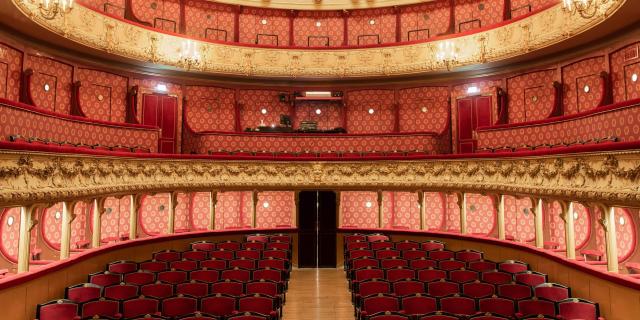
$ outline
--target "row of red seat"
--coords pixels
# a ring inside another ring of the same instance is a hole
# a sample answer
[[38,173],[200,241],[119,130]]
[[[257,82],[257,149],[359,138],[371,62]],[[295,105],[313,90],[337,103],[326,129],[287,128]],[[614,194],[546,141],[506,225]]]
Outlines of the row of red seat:
[[[252,235],[246,238],[244,242],[228,241],[218,243],[202,241],[192,243],[187,251],[165,250],[153,253],[151,260],[141,262],[127,261],[117,261],[107,264],[106,271],[88,275],[88,282],[68,287],[65,291],[65,299],[52,301],[38,306],[37,315],[39,320],[57,320],[82,318],[131,319],[138,317],[165,319],[210,319],[275,320],[281,317],[281,307],[284,302],[288,276],[290,271],[291,239],[285,235],[270,236]],[[219,252],[225,256],[215,256]],[[255,267],[250,270],[242,267]]]
[[208,155],[227,156],[248,156],[271,157],[297,157],[334,158],[358,158],[374,156],[380,157],[391,156],[395,157],[410,156],[417,156],[432,155],[436,153],[434,151],[406,150],[384,151],[332,151],[318,152],[312,151],[292,152],[282,151],[278,152],[264,151],[258,151],[236,150],[232,151],[222,150],[215,151],[209,150]]
[[97,144],[89,145],[81,143],[73,143],[66,141],[59,141],[55,140],[36,137],[25,137],[18,134],[13,134],[15,135],[10,135],[8,140],[12,142],[18,142],[34,144],[52,145],[57,146],[70,147],[83,148],[97,150],[108,151],[121,152],[144,153],[150,153],[151,151],[149,148],[137,145],[135,146],[111,145],[105,145]]
[[[393,242],[386,235],[345,235],[345,264],[358,319],[394,320],[399,319],[440,319],[433,312],[451,313],[455,320],[486,313],[487,319],[518,319],[539,315],[531,313],[538,309],[542,317],[572,319],[599,320],[599,309],[597,303],[570,297],[570,289],[564,286],[547,282],[547,276],[530,270],[529,265],[523,262],[511,260],[499,263],[485,260],[482,252],[471,250],[450,251],[445,249],[445,244],[439,241],[416,242],[410,241]],[[414,309],[407,301],[407,311],[403,303],[404,298],[420,301]]]
[[585,145],[605,143],[611,143],[620,141],[619,137],[612,136],[607,137],[587,139],[588,140],[578,140],[574,141],[551,144],[528,145],[516,146],[511,146],[491,147],[479,148],[476,152],[489,152],[502,153],[507,152],[528,151],[542,149],[556,148],[567,147],[578,145]]

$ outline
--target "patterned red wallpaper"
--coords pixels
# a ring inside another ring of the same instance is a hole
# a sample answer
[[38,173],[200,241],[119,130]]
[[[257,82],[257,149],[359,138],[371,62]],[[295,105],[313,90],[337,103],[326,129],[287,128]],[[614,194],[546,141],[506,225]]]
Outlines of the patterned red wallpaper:
[[293,221],[292,218],[296,212],[295,205],[295,192],[289,191],[274,191],[270,192],[262,192],[258,193],[258,202],[256,208],[256,228],[266,228],[289,227],[293,225]]
[[419,87],[399,90],[399,130],[402,132],[433,132],[440,133],[444,131],[448,125],[450,109],[449,104],[449,92],[448,87]]
[[[630,211],[624,208],[615,208],[616,238],[617,242],[618,258],[620,262],[622,262],[628,259],[634,251],[636,247],[636,225]],[[595,223],[596,231],[596,236],[597,250],[603,253],[606,253],[605,245],[606,247],[604,229],[600,223]],[[596,210],[596,217],[601,218],[601,214],[600,210]]]
[[[294,121],[294,128],[299,128],[302,121],[316,121],[319,129],[323,130],[336,128],[338,127],[342,127],[342,115],[345,108],[338,103],[332,102],[318,102],[304,101],[296,103]],[[319,115],[316,110],[321,110]]]
[[192,225],[192,229],[197,230],[205,230],[208,228],[210,219],[209,220],[210,210],[210,194],[207,192],[200,192],[196,193],[192,193],[190,201],[190,209]]
[[79,2],[87,7],[92,8],[98,11],[123,18],[125,14],[125,0],[80,0]]
[[640,98],[640,43],[636,42],[614,52],[610,56],[611,78],[612,82],[614,102],[618,102]]
[[242,10],[239,19],[239,42],[244,43],[248,43],[264,45],[283,46],[288,46],[290,39],[289,29],[290,27],[290,18],[286,10],[278,10],[258,8],[247,7]]
[[553,83],[556,71],[549,69],[515,76],[507,79],[507,92],[509,104],[508,111],[509,123],[514,123],[538,120],[548,118],[553,110],[554,98],[554,90]]
[[154,27],[165,31],[178,32],[180,24],[180,0],[131,0],[133,14],[140,20],[149,23]]
[[473,234],[480,234],[487,235],[492,232],[495,227],[496,213],[492,197],[476,194],[467,194],[467,232]]
[[492,25],[503,21],[504,0],[456,0],[455,11],[455,28],[456,32],[462,32]]
[[423,4],[401,7],[401,41],[407,41],[424,40],[438,35],[447,32],[450,26],[450,21],[451,9],[449,0],[439,0],[430,2]]
[[[340,204],[341,226],[343,227],[374,228],[378,228],[378,213],[377,192],[362,192],[344,191],[340,193]],[[383,218],[383,223],[385,222]]]
[[425,214],[425,228],[428,230],[442,230],[445,228],[446,218],[446,211],[447,209],[445,204],[446,199],[444,194],[440,193],[430,192],[425,192],[425,205],[426,209]]
[[361,90],[348,92],[347,97],[347,132],[355,134],[364,133],[389,133],[394,131],[395,124],[394,92],[391,90],[379,90],[373,89],[371,90]]
[[533,125],[524,127],[506,128],[477,132],[478,148],[489,147],[531,145],[567,143],[578,141],[585,141],[595,138],[601,138],[613,136],[617,137],[622,141],[632,141],[640,139],[640,126],[638,126],[638,115],[640,111],[640,107],[636,106],[619,108],[596,114],[573,119],[545,124]]
[[149,195],[145,196],[142,201],[139,213],[139,225],[140,223],[142,233],[150,235],[161,234],[166,233],[167,229],[167,221],[169,213],[170,195],[165,193],[166,194]]
[[603,91],[600,73],[605,70],[605,61],[604,56],[598,56],[596,57],[588,58],[562,67],[563,96],[564,112],[565,115],[573,114],[590,110],[596,108],[601,100]]
[[344,19],[341,13],[336,11],[300,11],[293,21],[294,35],[294,45],[304,47],[320,47],[327,46],[331,47],[342,46],[344,39]]
[[55,60],[40,56],[29,54],[24,61],[27,69],[31,69],[34,71],[31,82],[31,95],[36,106],[43,109],[65,114],[69,114],[70,110],[71,90],[73,75],[73,70],[72,66]]
[[0,248],[4,257],[10,261],[15,262],[17,261],[19,238],[20,214],[20,208],[3,208],[1,212],[2,214],[0,221],[1,225],[0,228],[2,242]]
[[280,114],[289,115],[291,110],[289,103],[285,102],[280,102],[278,95],[281,91],[269,90],[240,90],[238,96],[238,102],[241,106],[240,111],[240,119],[241,129],[258,127],[262,123],[267,126],[280,124]]
[[558,2],[557,0],[511,0],[511,15],[513,19],[520,16],[525,15],[533,11],[540,9],[544,7]]
[[186,120],[191,129],[196,132],[209,131],[228,131],[230,132],[235,130],[235,99],[234,90],[230,89],[213,87],[187,86],[184,92],[187,98],[186,115]]
[[249,227],[252,223],[251,210],[252,196],[251,192],[223,192],[218,194],[218,200],[216,208],[216,222],[215,220],[216,229],[224,230],[225,229],[232,229]]
[[79,98],[82,109],[85,114],[88,118],[114,122],[125,122],[126,114],[126,105],[128,82],[127,78],[118,75],[96,70],[80,68],[78,71],[77,78],[81,83]]
[[387,228],[400,229],[420,230],[420,209],[418,199],[418,194],[414,192],[384,192],[383,195],[384,213],[388,220],[387,224]]
[[505,196],[505,201],[504,205],[505,211],[505,232],[507,237],[513,237],[515,241],[522,242],[530,242],[535,240],[535,214],[530,198],[518,198],[511,196]]
[[378,9],[359,10],[350,12],[348,23],[348,44],[353,46],[358,45],[375,45],[385,43],[396,42],[396,17],[392,8],[376,8]]
[[[562,209],[558,202],[554,202],[552,203],[547,203],[544,211],[545,217],[545,225],[548,226],[549,238],[548,240],[545,237],[545,241],[555,242],[559,245],[558,249],[565,249],[565,231],[564,222],[561,218]],[[588,209],[581,204],[577,203],[574,203],[573,208],[574,213],[573,217],[574,221],[575,243],[577,250],[585,246],[591,236],[591,215]]]
[[234,8],[231,6],[208,1],[194,0],[185,1],[185,16],[186,34],[189,36],[202,38],[211,40],[226,41],[230,42],[234,40],[235,26],[235,17]]
[[18,101],[20,93],[20,80],[22,69],[22,63],[23,53],[7,45],[0,43],[0,97],[11,100]]

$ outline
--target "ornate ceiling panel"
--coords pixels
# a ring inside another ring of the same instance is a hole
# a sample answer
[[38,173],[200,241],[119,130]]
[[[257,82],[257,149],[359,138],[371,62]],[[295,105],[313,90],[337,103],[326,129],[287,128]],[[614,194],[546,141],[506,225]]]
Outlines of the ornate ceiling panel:
[[[51,19],[46,19],[40,14],[38,5],[28,0],[12,0],[18,9],[38,24],[73,41],[92,48],[137,61],[163,65],[178,69],[222,75],[282,78],[326,79],[395,76],[422,74],[433,72],[445,72],[449,69],[465,67],[512,58],[553,45],[585,31],[599,24],[623,5],[626,0],[605,0],[593,17],[586,18],[566,12],[561,5],[554,6],[537,14],[482,32],[447,39],[407,45],[360,49],[313,50],[269,48],[222,44],[192,40],[197,44],[200,58],[196,64],[180,59],[185,39],[174,35],[159,32],[107,16],[79,5],[67,15],[58,15]],[[448,63],[435,59],[439,46],[447,40],[456,49],[457,59]]]

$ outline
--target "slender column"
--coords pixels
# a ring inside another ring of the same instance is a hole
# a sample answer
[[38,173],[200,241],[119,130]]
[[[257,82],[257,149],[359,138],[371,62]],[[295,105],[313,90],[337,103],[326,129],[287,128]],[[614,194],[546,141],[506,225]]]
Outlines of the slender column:
[[297,219],[299,212],[299,191],[295,191],[294,194],[294,206],[292,214],[291,225],[293,227],[297,227]]
[[456,194],[458,198],[458,203],[460,214],[460,233],[463,234],[467,234],[467,213],[466,198],[466,194],[465,192],[461,192]]
[[106,198],[96,198],[93,202],[94,207],[93,211],[92,224],[93,228],[91,244],[92,248],[96,248],[100,247],[101,243],[101,217],[105,211],[104,205]]
[[381,190],[378,190],[377,193],[378,214],[378,226],[379,228],[383,228],[383,194]]
[[336,191],[336,210],[338,210],[338,222],[336,225],[339,227],[337,228],[342,228],[342,221],[344,221],[344,216],[342,212],[341,201],[342,197],[342,193],[340,191]]
[[210,192],[209,213],[209,230],[215,230],[216,206],[217,206],[218,196],[218,192],[216,191],[212,191]]
[[575,239],[574,220],[574,216],[573,203],[571,202],[559,201],[563,211],[561,217],[565,223],[565,239],[566,255],[567,259],[575,259]]
[[173,191],[170,195],[169,212],[167,226],[167,234],[174,234],[175,232],[175,222],[176,208],[178,203],[177,198],[178,193]]
[[70,255],[71,239],[71,224],[75,217],[74,212],[74,208],[77,202],[68,201],[64,201],[63,204],[62,216],[61,223],[62,223],[61,228],[60,253],[59,260],[67,259]]
[[252,227],[255,228],[256,228],[257,224],[257,215],[258,195],[258,191],[256,190],[255,189],[252,193]]
[[504,212],[505,204],[504,206],[505,196],[501,194],[496,196],[494,200],[494,204],[496,207],[497,216],[498,238],[500,240],[506,240],[505,223],[505,210]]
[[29,264],[31,253],[30,254],[31,231],[37,223],[35,216],[39,207],[35,205],[25,207],[20,207],[20,213],[21,217],[20,222],[18,256],[18,273],[26,272],[29,271]]
[[426,206],[425,195],[423,190],[419,190],[421,191],[418,191],[418,199],[420,210],[420,230],[425,230],[426,228]]
[[610,272],[618,273],[619,269],[617,241],[616,226],[615,212],[615,208],[610,206],[604,205],[598,205],[598,207],[602,213],[602,218],[598,220],[602,227],[605,232],[606,253],[607,265],[607,270]]
[[542,207],[544,204],[544,200],[541,198],[535,198],[531,197],[531,202],[533,213],[533,221],[536,237],[536,248],[544,249],[544,223],[542,213]]
[[132,240],[137,238],[138,218],[139,212],[140,206],[141,208],[142,195],[138,194],[135,195],[131,195],[130,204],[129,227],[129,239]]

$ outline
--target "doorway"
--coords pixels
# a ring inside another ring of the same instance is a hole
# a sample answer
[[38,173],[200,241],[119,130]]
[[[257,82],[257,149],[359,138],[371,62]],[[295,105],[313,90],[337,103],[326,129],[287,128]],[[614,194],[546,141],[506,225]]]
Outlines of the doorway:
[[331,191],[301,191],[299,194],[299,201],[298,224],[299,231],[298,246],[298,264],[300,268],[335,268],[337,263],[336,259],[337,213],[337,197],[335,192]]
[[163,94],[143,94],[142,111],[142,124],[154,126],[161,128],[161,134],[158,147],[158,152],[163,153],[176,153],[177,117],[177,99],[176,97]]
[[492,100],[492,96],[474,96],[457,99],[458,125],[458,153],[471,153],[475,152],[477,141],[474,132],[479,127],[488,126],[492,124],[492,111],[491,113]]

